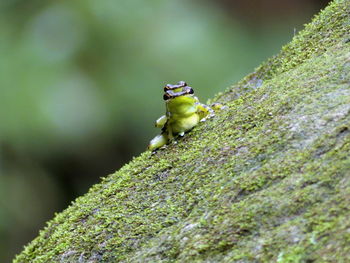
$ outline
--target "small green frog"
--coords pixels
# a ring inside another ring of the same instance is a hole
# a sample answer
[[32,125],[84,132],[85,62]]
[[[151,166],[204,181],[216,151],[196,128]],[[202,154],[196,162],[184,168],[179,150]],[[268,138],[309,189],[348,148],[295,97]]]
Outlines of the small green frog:
[[[197,125],[200,121],[204,121],[208,118],[214,116],[214,111],[212,108],[199,102],[198,98],[194,94],[194,90],[183,81],[179,81],[176,85],[167,84],[164,88],[164,92],[163,99],[165,100],[166,108],[166,114],[157,119],[155,125],[157,128],[161,128],[162,132],[150,141],[148,148],[149,150],[153,151],[165,145],[174,139],[176,135],[184,136],[185,132],[190,130]],[[221,108],[220,104],[215,104],[215,110]]]

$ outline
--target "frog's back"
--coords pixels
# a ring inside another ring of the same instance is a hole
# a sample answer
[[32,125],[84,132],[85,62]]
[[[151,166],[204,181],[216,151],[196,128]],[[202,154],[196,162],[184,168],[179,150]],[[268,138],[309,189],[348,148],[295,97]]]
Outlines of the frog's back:
[[175,98],[174,98],[168,101],[167,101],[166,105],[167,109],[167,113],[174,118],[178,119],[179,118],[184,118],[188,117],[193,114],[196,113],[197,109],[196,101],[193,97],[187,96],[183,96]]
[[171,120],[170,123],[173,133],[179,134],[180,133],[186,132],[190,130],[199,123],[200,119],[198,114],[192,114],[187,117],[180,118]]

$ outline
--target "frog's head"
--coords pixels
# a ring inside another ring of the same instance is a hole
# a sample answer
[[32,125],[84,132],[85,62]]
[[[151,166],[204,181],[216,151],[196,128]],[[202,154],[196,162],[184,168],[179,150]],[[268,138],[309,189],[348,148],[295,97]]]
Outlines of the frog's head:
[[165,101],[167,110],[167,114],[171,113],[172,114],[178,114],[191,113],[195,110],[194,106],[198,100],[194,95],[194,90],[185,83],[186,82],[181,81],[176,85],[172,85],[168,84],[168,85],[164,87],[165,94],[164,92],[163,98]]
[[194,92],[192,88],[188,86],[185,87],[180,90],[182,91],[174,92],[173,90],[169,90],[164,93],[163,98],[165,101],[172,100],[177,99],[175,98],[186,97],[193,97]]
[[182,91],[183,88],[187,86],[187,83],[183,81],[179,81],[178,83],[174,85],[170,84],[167,84],[164,88],[164,92],[171,91],[175,92],[179,92]]
[[181,97],[185,96],[188,97],[193,97],[194,91],[191,87],[187,86],[187,83],[183,81],[181,81],[177,83],[179,84],[174,85],[168,84],[164,87],[165,94],[164,92],[163,99],[166,101]]

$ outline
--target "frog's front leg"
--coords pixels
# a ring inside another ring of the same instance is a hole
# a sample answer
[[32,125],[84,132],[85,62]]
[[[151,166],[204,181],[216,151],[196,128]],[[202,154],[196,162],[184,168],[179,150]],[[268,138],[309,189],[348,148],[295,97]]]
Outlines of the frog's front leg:
[[153,151],[163,146],[168,143],[168,134],[164,127],[165,127],[168,119],[166,116],[167,115],[164,115],[162,116],[156,120],[155,125],[155,127],[160,128],[162,128],[162,133],[159,135],[158,135],[151,140],[148,146],[148,149],[152,151]]
[[166,115],[164,115],[162,116],[156,120],[155,125],[155,127],[159,128],[163,128],[165,125],[167,121],[167,119]]

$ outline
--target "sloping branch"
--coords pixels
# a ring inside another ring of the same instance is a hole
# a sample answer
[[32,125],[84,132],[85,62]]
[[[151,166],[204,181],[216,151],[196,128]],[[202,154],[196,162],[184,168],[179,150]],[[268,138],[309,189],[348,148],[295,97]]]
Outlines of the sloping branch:
[[255,72],[214,99],[225,104],[227,108],[208,121],[200,125],[173,144],[153,155],[146,151],[115,173],[107,177],[49,222],[46,228],[17,257],[14,262],[242,262],[322,262],[340,262],[350,258],[349,234],[350,220],[350,1],[339,0],[333,2],[323,11],[275,57],[262,64]]

